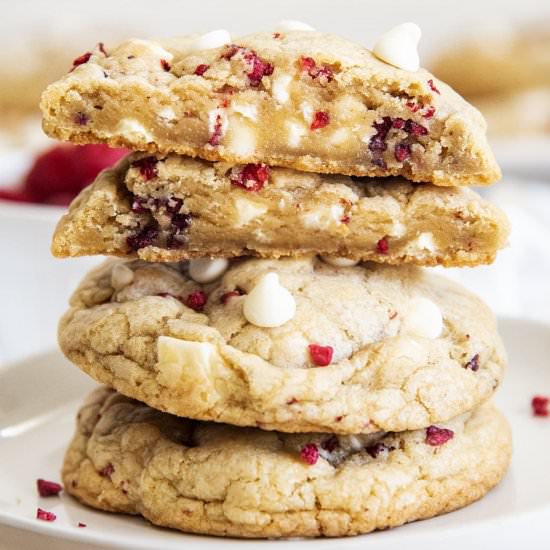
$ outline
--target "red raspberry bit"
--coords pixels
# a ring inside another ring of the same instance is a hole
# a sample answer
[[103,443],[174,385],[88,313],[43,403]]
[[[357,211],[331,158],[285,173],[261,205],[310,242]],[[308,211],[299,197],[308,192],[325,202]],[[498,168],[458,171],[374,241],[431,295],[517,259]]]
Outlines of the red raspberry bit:
[[340,220],[341,223],[344,224],[348,224],[350,222],[351,218],[349,215],[344,215]]
[[427,119],[431,119],[435,115],[436,109],[434,106],[428,106],[425,112],[422,114],[423,118]]
[[398,118],[393,119],[392,124],[392,128],[399,129],[400,129],[404,128],[405,124],[405,120],[401,118],[397,117]]
[[80,65],[84,64],[88,62],[92,55],[92,53],[90,52],[85,52],[85,53],[73,60],[73,69]]
[[414,113],[418,111],[421,107],[419,104],[413,101],[408,101],[407,103],[406,101],[406,106],[410,111]]
[[549,409],[548,409],[550,398],[543,396],[534,396],[531,401],[532,411],[534,416],[540,416],[545,417],[549,416]]
[[286,404],[288,405],[292,405],[298,403],[298,400],[294,397],[293,397],[289,400],[288,400]]
[[106,57],[108,57],[108,54],[106,50],[103,42],[99,42],[97,45],[98,48],[101,53]]
[[386,237],[384,237],[377,242],[377,244],[376,248],[378,253],[383,254],[387,254],[389,250],[389,245],[388,241]]
[[274,32],[272,36],[273,38],[274,39],[280,39],[282,35],[281,34],[280,32],[275,32],[275,34]]
[[270,171],[269,167],[264,164],[247,164],[236,174],[231,176],[231,184],[242,188],[251,192],[256,192],[261,190],[269,179]]
[[171,69],[171,65],[168,61],[164,59],[160,59],[160,64],[163,70],[167,72],[169,72]]
[[99,472],[100,477],[105,477],[110,479],[115,470],[113,464],[109,462],[106,466],[104,466]]
[[309,73],[316,68],[316,63],[314,59],[310,57],[305,56],[301,56],[299,60],[300,67],[302,71]]
[[395,450],[394,449],[393,447],[389,447],[382,442],[378,442],[369,446],[365,449],[368,454],[373,458],[377,458],[379,454],[383,453],[385,451]]
[[454,437],[454,433],[452,430],[431,425],[426,430],[426,437],[425,441],[428,445],[433,446],[439,446],[444,444],[450,440]]
[[197,312],[201,312],[203,309],[208,299],[207,295],[203,290],[199,290],[193,292],[188,295],[184,302],[186,306],[192,309]]
[[337,422],[341,422],[343,418],[343,416],[341,415],[337,416],[335,418],[336,423]]
[[479,369],[479,354],[475,354],[464,366],[464,368],[468,369],[468,368],[475,372]]
[[314,465],[317,463],[319,456],[319,451],[317,445],[314,443],[307,444],[301,449],[300,454],[301,459],[306,463],[310,465]]
[[428,84],[431,90],[438,94],[440,94],[441,93],[437,87],[435,85],[433,79],[429,79],[428,82]]
[[236,290],[229,291],[223,294],[220,298],[220,302],[224,305],[226,305],[232,297],[240,296],[244,294],[244,292],[240,289],[234,289]]
[[37,488],[38,492],[41,497],[57,496],[62,489],[62,485],[58,483],[41,479],[37,479]]
[[325,440],[321,443],[321,447],[328,452],[332,452],[339,446],[339,442],[337,437],[333,434],[332,436]]
[[329,365],[332,361],[334,350],[332,346],[324,346],[317,344],[309,344],[308,347],[311,358],[314,364],[317,366],[323,367]]
[[405,123],[404,129],[406,132],[415,136],[422,136],[428,134],[428,129],[412,120],[408,119]]
[[81,126],[83,126],[87,125],[90,120],[90,117],[86,114],[82,112],[76,112],[73,116],[73,121],[77,124]]
[[148,226],[134,234],[127,237],[127,243],[130,249],[134,251],[147,247],[152,245],[155,240],[158,236],[158,230],[153,227]]
[[56,516],[53,512],[49,512],[41,508],[37,508],[36,517],[38,519],[49,522],[52,522],[56,520]]
[[77,526],[80,528],[84,528],[87,527],[87,524],[80,522],[79,521]]
[[311,124],[310,129],[314,131],[326,127],[330,122],[330,117],[329,113],[321,111],[317,111],[314,116],[313,120]]
[[394,152],[395,157],[397,161],[402,162],[409,158],[411,154],[411,149],[410,145],[403,142],[396,144]]
[[137,160],[132,162],[132,166],[139,168],[140,173],[143,178],[147,181],[157,177],[158,173],[157,166],[158,161],[154,156],[149,156]]
[[213,146],[219,145],[221,140],[222,134],[222,117],[220,113],[217,113],[215,121],[213,131],[209,139],[208,143]]
[[255,87],[259,86],[263,77],[272,75],[274,70],[273,64],[263,61],[252,49],[249,52],[245,53],[244,57],[247,62],[251,65],[252,69],[247,75],[251,86]]
[[195,69],[194,74],[198,76],[203,76],[210,66],[207,64],[199,64]]

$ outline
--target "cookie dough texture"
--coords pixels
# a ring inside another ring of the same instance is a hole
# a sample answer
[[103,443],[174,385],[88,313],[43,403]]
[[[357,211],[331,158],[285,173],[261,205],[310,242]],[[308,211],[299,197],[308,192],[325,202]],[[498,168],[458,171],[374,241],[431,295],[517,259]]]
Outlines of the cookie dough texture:
[[[124,262],[112,259],[89,274],[72,297],[70,310],[62,318],[59,331],[60,346],[68,358],[96,380],[157,409],[187,417],[289,432],[367,433],[416,429],[455,417],[488,399],[500,382],[505,364],[505,355],[493,315],[481,301],[451,281],[410,266],[392,267],[369,264],[337,269],[313,257],[299,260],[234,260],[221,280],[201,286],[187,277],[187,263],[167,265],[135,261],[124,264],[134,272],[131,283],[115,291],[111,278],[113,267]],[[297,307],[294,318],[280,327],[268,329],[249,325],[242,312],[244,300],[257,281],[267,272],[277,272],[281,284],[293,294]],[[429,340],[410,333],[410,305],[417,297],[429,298],[441,309],[444,327],[440,337]],[[199,357],[179,365],[158,363],[157,339],[164,335],[190,343],[201,343]],[[334,347],[332,363],[325,367],[315,367],[309,353],[309,344]],[[184,306],[190,294],[202,289],[209,297],[201,313]]]
[[[259,190],[249,190],[240,183],[250,167],[207,162],[176,155],[157,158],[136,154],[121,162],[115,169],[103,172],[92,186],[83,191],[60,222],[54,236],[52,248],[54,255],[61,257],[99,254],[141,258],[148,261],[174,261],[208,255],[230,257],[254,254],[265,258],[316,253],[394,264],[411,263],[422,265],[468,266],[492,262],[498,249],[506,243],[509,229],[507,220],[501,211],[466,188],[437,187],[429,184],[413,184],[401,178],[385,179],[353,179],[345,176],[321,175],[280,168],[260,167],[261,175],[268,174],[266,182],[249,180],[249,186],[258,185]],[[175,247],[172,243],[174,231],[178,230],[166,208],[178,201],[176,216],[189,215],[189,223]],[[151,228],[156,231],[156,237],[136,250],[128,244],[130,239]],[[381,250],[378,244],[383,238],[388,247]]]
[[444,424],[455,433],[453,439],[436,448],[426,444],[426,430],[382,435],[378,442],[388,448],[373,458],[360,444],[351,449],[345,437],[338,442],[348,448],[344,452],[323,453],[315,465],[309,465],[300,460],[299,451],[306,442],[327,440],[326,434],[287,434],[180,419],[157,411],[105,388],[100,388],[91,395],[79,413],[76,433],[66,454],[62,474],[66,491],[87,505],[106,511],[139,514],[155,524],[188,532],[237,537],[344,536],[370,532],[445,513],[464,506],[482,497],[501,480],[509,464],[511,449],[511,436],[506,420],[489,404]]
[[179,153],[215,161],[241,163],[262,162],[306,171],[363,176],[401,175],[410,180],[445,185],[481,185],[496,181],[501,174],[486,140],[486,124],[480,113],[449,87],[424,70],[412,72],[397,69],[381,61],[363,47],[333,35],[316,32],[293,31],[276,34],[262,33],[235,39],[235,44],[202,51],[193,50],[193,37],[162,44],[143,40],[131,40],[113,48],[98,47],[79,61],[72,71],[44,91],[41,103],[44,129],[49,136],[78,143],[100,142],[156,153]]

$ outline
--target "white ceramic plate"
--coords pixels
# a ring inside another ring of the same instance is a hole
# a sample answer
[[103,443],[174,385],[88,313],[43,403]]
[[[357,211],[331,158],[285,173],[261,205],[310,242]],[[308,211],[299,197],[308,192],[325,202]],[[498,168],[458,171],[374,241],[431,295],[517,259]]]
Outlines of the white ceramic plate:
[[[437,518],[407,525],[396,529],[353,538],[280,541],[247,541],[187,535],[153,527],[140,518],[98,512],[84,507],[66,495],[42,499],[36,495],[35,480],[40,477],[57,481],[64,450],[73,431],[75,411],[85,395],[94,385],[87,377],[71,366],[56,352],[41,355],[0,369],[0,548],[96,548],[100,545],[137,549],[200,549],[250,547],[273,545],[289,548],[333,549],[372,548],[380,549],[429,548],[464,548],[493,547],[508,548],[511,544],[550,540],[550,418],[533,418],[530,409],[530,398],[537,393],[550,394],[550,325],[508,320],[500,323],[510,356],[508,376],[496,399],[512,424],[515,441],[513,464],[503,483],[482,500],[465,509]],[[57,520],[51,523],[35,520],[38,505],[57,514]],[[87,528],[77,528],[78,522],[86,523]]]

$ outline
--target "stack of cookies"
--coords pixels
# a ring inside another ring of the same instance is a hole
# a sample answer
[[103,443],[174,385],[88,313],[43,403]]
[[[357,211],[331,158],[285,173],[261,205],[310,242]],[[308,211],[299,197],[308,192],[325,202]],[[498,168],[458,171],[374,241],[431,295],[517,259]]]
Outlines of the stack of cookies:
[[55,256],[116,255],[84,278],[60,324],[60,347],[71,361],[103,385],[86,400],[62,470],[66,491],[92,508],[141,515],[156,524],[189,532],[247,537],[336,536],[364,533],[451,511],[484,496],[503,476],[510,460],[511,443],[508,425],[488,401],[503,377],[505,355],[493,315],[478,297],[421,266],[472,266],[491,262],[508,237],[505,215],[466,187],[496,181],[500,173],[487,143],[483,117],[445,84],[419,67],[407,24],[381,38],[374,51],[292,21],[275,31],[232,40],[224,30],[160,43],[133,39],[113,49],[100,45],[76,59],[70,73],[47,89],[41,100],[47,134],[73,143],[105,143],[135,150],[80,194],[58,225],[52,245]]

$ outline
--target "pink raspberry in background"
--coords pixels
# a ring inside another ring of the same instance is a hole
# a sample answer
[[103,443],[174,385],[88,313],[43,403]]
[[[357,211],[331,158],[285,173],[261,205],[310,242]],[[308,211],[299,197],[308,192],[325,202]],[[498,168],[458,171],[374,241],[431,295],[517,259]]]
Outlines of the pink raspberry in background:
[[78,145],[64,145],[55,146],[38,156],[21,184],[15,188],[7,189],[0,189],[0,199],[21,202],[29,202],[45,204],[68,205],[75,196],[95,179],[99,172],[112,166],[130,151],[123,149],[114,149],[102,144]]

